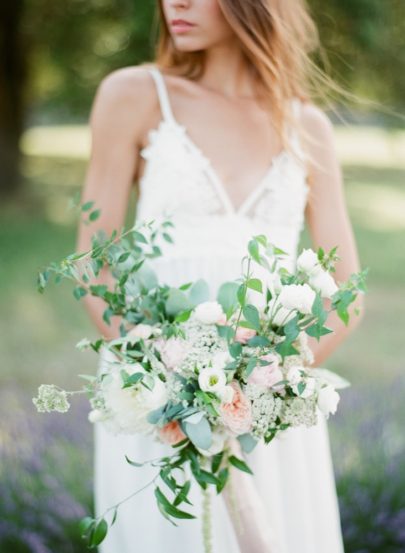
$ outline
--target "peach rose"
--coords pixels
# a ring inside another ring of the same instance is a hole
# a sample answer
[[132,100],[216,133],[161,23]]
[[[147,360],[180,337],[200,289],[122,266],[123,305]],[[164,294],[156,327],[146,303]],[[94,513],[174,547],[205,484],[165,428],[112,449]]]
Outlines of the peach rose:
[[284,377],[279,367],[279,360],[277,355],[271,353],[261,357],[262,360],[269,361],[267,365],[257,365],[251,374],[248,379],[249,383],[265,387],[272,387],[278,382],[282,381]]
[[251,405],[250,401],[243,393],[239,385],[235,380],[229,384],[233,389],[234,393],[230,402],[221,404],[219,408],[222,422],[228,429],[236,435],[244,434],[250,431],[252,422]]
[[187,438],[181,429],[179,422],[176,420],[168,423],[158,431],[160,439],[163,443],[170,445],[174,445]]
[[256,331],[252,329],[243,327],[238,327],[236,330],[235,337],[235,341],[239,342],[243,344],[246,344],[248,340],[256,335]]

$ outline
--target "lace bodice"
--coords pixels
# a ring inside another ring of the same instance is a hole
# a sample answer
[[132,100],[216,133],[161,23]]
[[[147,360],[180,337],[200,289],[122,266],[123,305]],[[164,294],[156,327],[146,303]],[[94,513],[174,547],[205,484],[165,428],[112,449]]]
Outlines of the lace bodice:
[[[189,136],[186,129],[174,119],[164,78],[157,67],[149,68],[156,86],[163,118],[157,127],[149,131],[147,146],[139,152],[146,161],[144,173],[139,183],[140,195],[137,207],[137,220],[159,219],[169,216],[175,224],[174,245],[166,245],[166,255],[177,257],[213,256],[242,256],[246,251],[247,241],[255,234],[266,234],[272,242],[294,255],[303,225],[308,189],[303,152],[296,133],[291,131],[290,138],[291,149],[283,151],[275,157],[261,181],[254,186],[248,196],[239,208],[235,208],[223,184],[213,168],[211,163]],[[300,109],[297,100],[293,105],[293,109]]]

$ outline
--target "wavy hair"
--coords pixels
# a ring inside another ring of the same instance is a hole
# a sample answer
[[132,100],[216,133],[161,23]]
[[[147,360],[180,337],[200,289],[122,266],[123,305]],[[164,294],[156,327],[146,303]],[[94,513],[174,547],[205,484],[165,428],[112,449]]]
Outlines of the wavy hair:
[[[316,26],[310,14],[305,0],[217,0],[226,20],[239,40],[241,49],[258,84],[258,92],[263,96],[273,115],[275,128],[284,144],[287,140],[284,123],[293,117],[288,107],[291,99],[309,100],[329,79],[311,59],[311,54],[319,48],[319,39]],[[155,55],[156,65],[174,74],[196,80],[204,71],[205,51],[188,52],[176,50],[165,19],[161,0],[158,3],[159,17],[159,32]]]

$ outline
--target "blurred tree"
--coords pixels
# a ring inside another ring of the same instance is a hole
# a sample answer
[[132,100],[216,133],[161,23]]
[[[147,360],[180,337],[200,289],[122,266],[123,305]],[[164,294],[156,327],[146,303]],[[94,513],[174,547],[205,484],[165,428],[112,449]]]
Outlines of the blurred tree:
[[26,73],[26,69],[23,40],[20,34],[20,28],[22,20],[24,7],[23,0],[14,0],[10,2],[1,2],[0,7],[0,196],[5,197],[15,194],[19,191],[21,184],[19,169],[19,138],[22,130],[24,113],[23,106],[23,95]]

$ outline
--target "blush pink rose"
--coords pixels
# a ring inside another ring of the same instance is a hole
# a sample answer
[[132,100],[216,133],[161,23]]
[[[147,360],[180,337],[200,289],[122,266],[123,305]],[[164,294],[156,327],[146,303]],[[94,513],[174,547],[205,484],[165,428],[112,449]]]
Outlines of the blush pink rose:
[[256,331],[252,329],[242,327],[238,327],[236,330],[235,337],[235,341],[242,343],[242,344],[246,344],[248,340],[256,335]]
[[170,445],[174,445],[185,439],[186,437],[182,430],[178,421],[172,421],[168,423],[158,431],[160,439],[163,443]]
[[249,383],[265,387],[271,387],[283,380],[283,374],[279,367],[279,361],[278,357],[274,354],[270,353],[261,357],[261,359],[269,363],[265,365],[257,365],[251,374],[248,379]]
[[186,341],[182,339],[172,337],[165,341],[159,344],[159,348],[162,360],[166,367],[170,369],[175,369],[182,363],[186,356],[188,351],[188,345]]
[[251,404],[249,400],[243,393],[239,385],[236,381],[230,382],[230,385],[234,391],[232,399],[229,403],[223,403],[219,408],[222,422],[228,429],[236,435],[244,434],[250,431],[252,422]]

